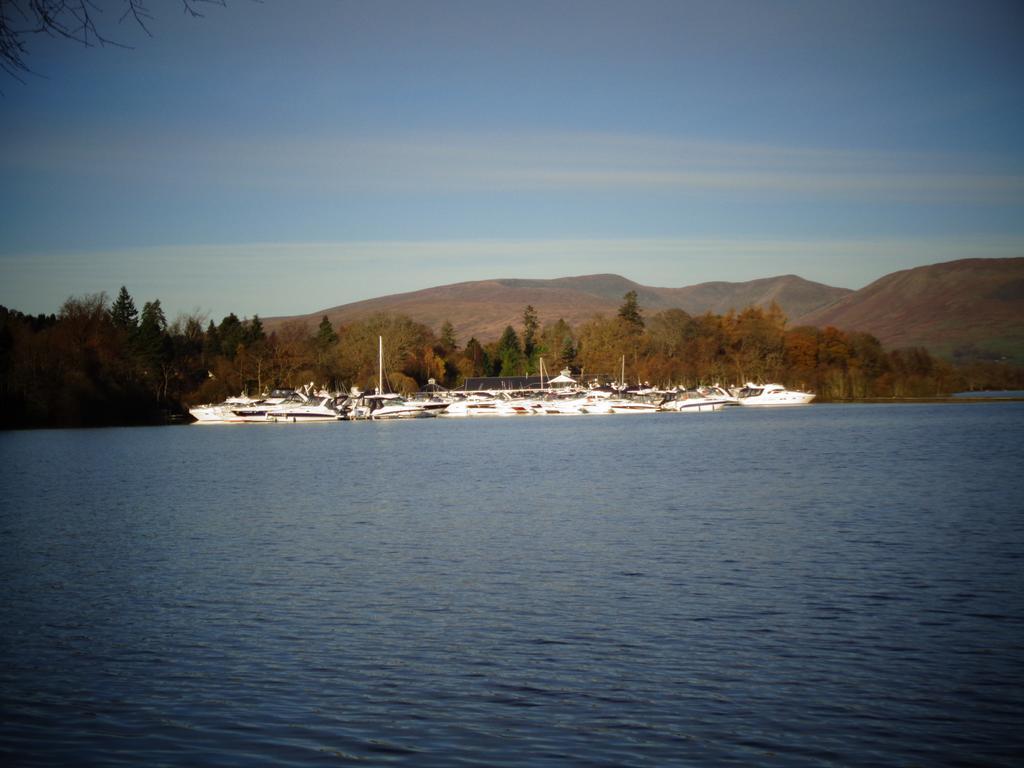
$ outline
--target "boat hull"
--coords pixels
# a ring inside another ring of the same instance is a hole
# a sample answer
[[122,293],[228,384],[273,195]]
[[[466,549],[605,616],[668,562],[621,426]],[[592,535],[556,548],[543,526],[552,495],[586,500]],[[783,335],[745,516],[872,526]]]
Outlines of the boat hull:
[[727,403],[724,401],[681,401],[679,402],[670,402],[663,405],[661,409],[668,412],[683,413],[702,413],[719,411],[725,407]]
[[773,393],[768,395],[745,397],[739,399],[740,405],[746,407],[787,407],[809,405],[815,398],[815,394],[795,391],[787,391],[783,393]]

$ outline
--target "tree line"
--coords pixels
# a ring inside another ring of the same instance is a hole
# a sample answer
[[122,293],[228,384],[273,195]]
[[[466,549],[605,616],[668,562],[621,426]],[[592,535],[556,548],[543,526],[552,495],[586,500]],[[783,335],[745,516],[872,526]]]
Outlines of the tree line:
[[335,329],[326,316],[316,327],[292,320],[267,333],[259,316],[240,318],[231,312],[217,323],[199,314],[182,315],[169,322],[159,300],[144,303],[140,311],[124,286],[111,302],[105,293],[68,298],[56,314],[31,316],[0,306],[0,428],[161,423],[186,413],[189,405],[219,401],[244,391],[255,395],[276,386],[297,386],[311,382],[332,390],[373,389],[378,377],[378,337],[384,337],[386,387],[393,391],[411,393],[430,381],[456,389],[469,377],[535,375],[543,362],[549,374],[566,368],[583,381],[599,375],[616,378],[624,364],[628,383],[689,387],[713,383],[775,382],[817,392],[819,401],[885,397],[931,397],[967,389],[1024,389],[1023,369],[988,361],[959,365],[935,357],[922,348],[885,350],[873,335],[831,328],[790,327],[777,305],[695,316],[675,308],[646,316],[633,291],[626,294],[615,316],[598,316],[575,327],[562,320],[541,324],[533,306],[525,306],[519,327],[508,326],[497,340],[485,343],[471,337],[461,344],[450,321],[436,331],[399,314],[377,314]]

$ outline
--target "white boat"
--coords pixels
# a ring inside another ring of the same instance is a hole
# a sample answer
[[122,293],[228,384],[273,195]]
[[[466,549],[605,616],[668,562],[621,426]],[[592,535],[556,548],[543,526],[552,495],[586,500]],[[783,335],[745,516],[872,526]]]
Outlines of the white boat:
[[423,393],[417,393],[405,399],[407,403],[417,406],[433,415],[438,415],[445,410],[452,401],[450,398],[444,398]]
[[508,394],[480,393],[474,393],[464,398],[451,402],[446,409],[440,412],[439,416],[460,418],[471,417],[505,417],[533,415],[537,412],[536,404],[532,401],[511,398]]
[[611,398],[606,401],[613,414],[631,414],[654,413],[658,411],[661,404],[665,399],[666,393],[650,387],[646,387],[641,389],[627,390],[621,392],[621,397]]
[[698,390],[684,390],[660,405],[661,410],[682,413],[691,413],[712,412],[721,410],[727,404],[726,399],[709,394],[705,394]]
[[539,401],[531,398],[521,397],[509,397],[498,407],[502,407],[512,411],[512,415],[521,416],[541,415],[543,412]]
[[794,406],[807,405],[815,398],[815,394],[796,390],[789,390],[779,384],[771,384],[759,385],[748,383],[738,394],[739,403],[744,406],[776,407],[781,406]]
[[612,404],[617,400],[613,398],[595,397],[589,400],[580,406],[583,413],[587,415],[605,415],[613,413]]
[[439,411],[435,408],[428,408],[425,401],[407,400],[396,394],[373,394],[364,398],[369,406],[369,418],[376,420],[433,417]]
[[727,389],[717,384],[712,385],[707,385],[699,387],[695,390],[704,396],[722,400],[726,406],[738,406],[739,402],[737,397]]
[[574,401],[570,401],[582,414],[591,415],[605,415],[613,413],[613,405],[626,402],[625,398],[620,395],[626,388],[594,384],[589,388],[579,393]]
[[270,393],[258,399],[241,396],[229,398],[222,404],[197,406],[190,409],[190,414],[197,419],[196,424],[214,424],[260,422],[267,422],[267,413],[288,404],[297,404],[306,401],[299,393],[292,389],[275,389]]
[[649,400],[627,397],[606,396],[603,392],[596,392],[592,391],[580,400],[578,406],[582,413],[589,415],[626,414],[632,415],[644,413],[655,413],[658,409],[658,402]]
[[647,413],[656,413],[659,409],[659,404],[655,402],[641,399],[623,398],[617,398],[604,401],[604,405],[610,408],[611,413],[618,414],[626,414],[633,415]]
[[583,415],[587,412],[583,408],[590,403],[591,399],[577,392],[552,392],[537,402],[538,412],[544,415]]
[[268,410],[264,416],[264,420],[273,423],[304,423],[337,421],[341,419],[341,415],[334,405],[334,397],[327,395],[321,395],[313,397],[305,396],[303,401],[289,402]]
[[229,397],[223,403],[198,405],[190,408],[189,413],[196,419],[196,423],[201,424],[225,423],[232,415],[233,409],[251,406],[258,401],[243,394],[236,397]]
[[[310,394],[314,385],[310,384],[299,390],[288,388],[276,388],[268,395],[248,405],[232,408],[230,415],[225,418],[226,423],[264,423],[270,421],[285,421],[285,412],[313,405]],[[302,420],[326,420],[309,417]],[[291,422],[298,422],[298,418],[286,419]]]

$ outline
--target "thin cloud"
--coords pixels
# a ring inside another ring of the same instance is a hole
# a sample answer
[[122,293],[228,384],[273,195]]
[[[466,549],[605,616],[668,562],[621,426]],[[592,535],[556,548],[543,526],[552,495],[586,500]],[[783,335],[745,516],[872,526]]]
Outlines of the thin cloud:
[[173,136],[144,140],[98,134],[69,137],[16,137],[0,154],[0,163],[7,168],[175,185],[202,184],[219,188],[267,189],[282,193],[355,195],[367,193],[434,194],[440,192],[606,192],[661,193],[845,198],[927,203],[1024,204],[1024,173],[994,172],[983,157],[793,147],[672,139],[653,136],[582,134],[535,135],[444,135],[379,139],[360,137],[244,140]]

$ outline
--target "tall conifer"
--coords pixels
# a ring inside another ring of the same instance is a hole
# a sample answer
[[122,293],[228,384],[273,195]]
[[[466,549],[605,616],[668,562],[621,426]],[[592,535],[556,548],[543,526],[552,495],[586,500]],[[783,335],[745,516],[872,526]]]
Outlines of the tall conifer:
[[132,299],[125,286],[122,286],[116,299],[111,308],[109,313],[112,323],[116,326],[125,330],[131,330],[137,327],[139,314]]

